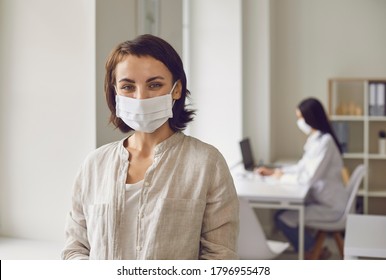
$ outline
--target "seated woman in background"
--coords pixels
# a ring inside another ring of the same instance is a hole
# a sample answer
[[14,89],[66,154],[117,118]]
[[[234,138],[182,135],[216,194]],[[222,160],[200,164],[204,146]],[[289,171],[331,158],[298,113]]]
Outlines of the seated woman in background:
[[[293,183],[309,185],[311,186],[306,202],[305,213],[305,225],[313,221],[330,221],[337,220],[343,212],[348,198],[348,193],[345,188],[341,172],[343,167],[343,163],[341,155],[341,148],[329,122],[322,104],[316,98],[307,98],[301,102],[296,110],[297,119],[297,124],[300,130],[306,134],[308,138],[304,146],[304,153],[302,158],[294,165],[276,169],[271,169],[264,167],[255,170],[262,175],[272,176],[284,183]],[[277,212],[275,219],[276,226],[281,230],[291,243],[297,252],[298,250],[298,212],[294,210],[286,210]],[[306,254],[310,253],[315,243],[315,238],[311,233],[306,230],[305,235],[305,242],[304,246]],[[325,257],[329,254],[327,248],[325,248],[321,258]]]

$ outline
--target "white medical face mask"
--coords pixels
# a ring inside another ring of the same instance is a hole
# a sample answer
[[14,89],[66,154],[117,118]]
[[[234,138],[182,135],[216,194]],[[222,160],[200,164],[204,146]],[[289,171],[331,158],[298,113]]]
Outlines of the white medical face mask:
[[172,97],[172,93],[177,83],[175,82],[170,92],[165,95],[144,99],[140,99],[132,98],[116,94],[116,116],[122,119],[125,123],[127,125],[134,130],[148,133],[152,133],[167,121],[168,119],[173,117],[172,109],[174,104]]
[[300,130],[307,135],[309,135],[311,133],[312,129],[305,121],[304,118],[301,118],[297,120],[297,125]]

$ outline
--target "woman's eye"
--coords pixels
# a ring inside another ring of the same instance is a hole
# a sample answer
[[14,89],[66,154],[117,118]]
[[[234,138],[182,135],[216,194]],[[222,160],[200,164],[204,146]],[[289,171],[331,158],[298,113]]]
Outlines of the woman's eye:
[[152,89],[158,89],[162,87],[164,85],[160,83],[153,83],[149,85],[149,88]]
[[123,85],[122,87],[121,85],[121,90],[126,92],[130,91],[130,92],[135,90],[135,87],[131,85]]

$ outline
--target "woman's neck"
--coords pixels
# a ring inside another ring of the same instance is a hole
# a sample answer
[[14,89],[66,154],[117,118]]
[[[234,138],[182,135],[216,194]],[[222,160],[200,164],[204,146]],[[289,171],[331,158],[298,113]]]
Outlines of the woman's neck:
[[174,132],[170,127],[167,121],[166,123],[152,133],[147,133],[136,131],[132,136],[128,138],[127,147],[135,149],[139,151],[148,152],[152,152],[157,145],[165,140],[174,134]]

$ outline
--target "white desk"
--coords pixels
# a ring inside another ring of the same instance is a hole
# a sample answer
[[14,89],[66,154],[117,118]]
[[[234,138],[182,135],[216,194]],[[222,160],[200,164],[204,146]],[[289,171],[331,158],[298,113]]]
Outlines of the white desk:
[[309,189],[307,186],[303,186],[284,184],[277,182],[264,180],[259,176],[255,176],[251,174],[247,174],[238,166],[231,170],[238,196],[248,199],[252,207],[260,208],[279,209],[294,209],[299,211],[299,259],[304,259],[304,202]]
[[359,257],[378,258],[386,259],[386,216],[376,215],[362,215],[350,214],[347,219],[344,247],[344,259],[358,259]]

